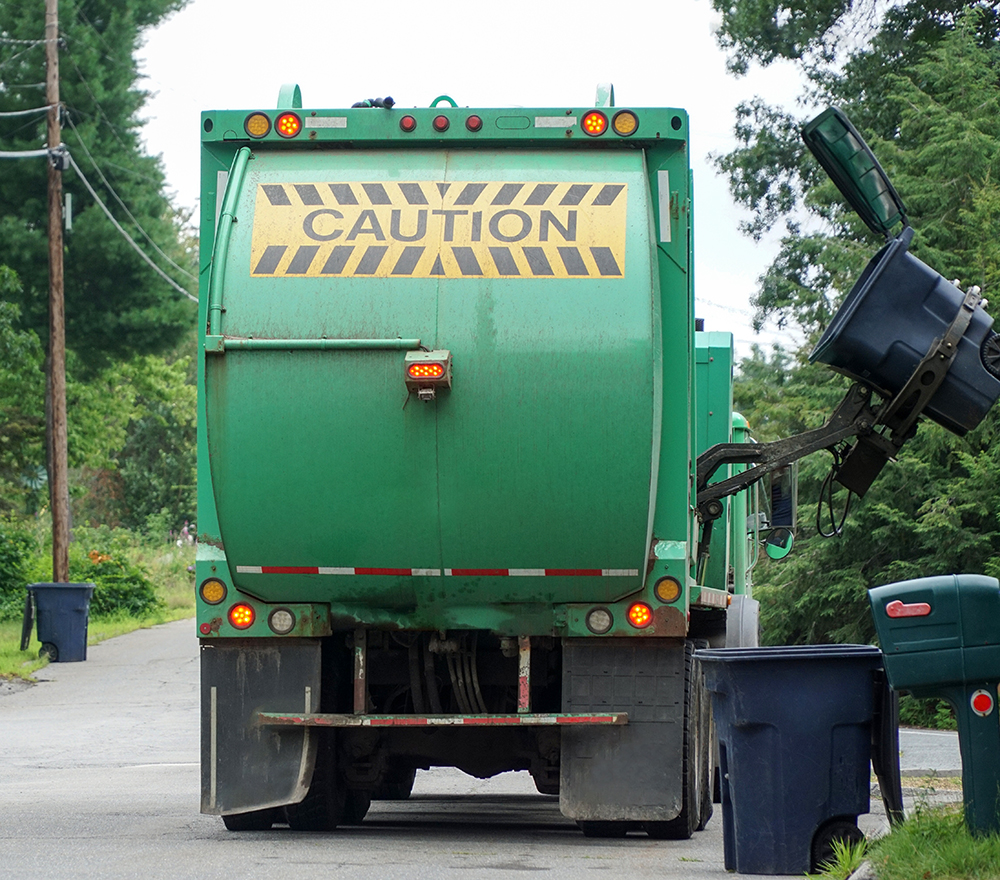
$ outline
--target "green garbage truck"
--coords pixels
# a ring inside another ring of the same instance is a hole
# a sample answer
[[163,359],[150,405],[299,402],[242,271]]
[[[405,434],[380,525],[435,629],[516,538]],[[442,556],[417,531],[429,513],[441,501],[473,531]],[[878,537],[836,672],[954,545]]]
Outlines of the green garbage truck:
[[[685,838],[705,825],[713,809],[714,733],[695,648],[755,644],[757,628],[749,578],[763,525],[777,555],[787,551],[791,534],[753,500],[760,481],[812,450],[866,440],[841,482],[861,493],[926,404],[885,414],[871,395],[894,396],[863,374],[825,427],[778,444],[754,444],[732,404],[732,336],[696,330],[692,272],[692,193],[688,115],[681,109],[616,107],[610,87],[600,87],[593,107],[467,109],[445,95],[417,110],[376,98],[345,109],[305,109],[297,86],[282,86],[276,109],[208,111],[201,118],[202,149],[197,616],[201,660],[202,812],[220,815],[229,829],[329,829],[362,821],[372,799],[408,797],[416,770],[449,765],[479,778],[523,769],[587,835],[618,836],[639,828],[653,837]],[[834,365],[851,375],[853,359]]]

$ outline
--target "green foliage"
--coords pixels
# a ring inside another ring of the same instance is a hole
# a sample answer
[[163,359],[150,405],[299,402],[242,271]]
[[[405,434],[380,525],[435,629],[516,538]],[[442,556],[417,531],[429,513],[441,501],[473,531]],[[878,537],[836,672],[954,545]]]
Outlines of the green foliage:
[[[36,506],[38,500],[37,465],[44,460],[44,375],[42,371],[43,356],[37,336],[31,331],[17,330],[18,307],[0,299],[0,510]],[[16,288],[16,275],[0,265],[0,296]]]
[[957,723],[954,712],[948,703],[943,700],[929,699],[918,699],[908,695],[902,695],[900,699],[900,725],[943,730],[957,730]]
[[955,880],[960,877],[969,880],[990,880],[1000,876],[1000,835],[972,836],[966,827],[960,809],[932,809],[919,805],[907,821],[887,835],[873,842],[868,855],[880,880]]
[[[137,86],[140,76],[135,55],[145,31],[185,4],[181,0],[89,0],[85,3],[61,5],[60,83],[65,139],[75,160],[120,222],[177,281],[191,284],[185,273],[196,274],[192,253],[181,244],[182,222],[163,194],[164,177],[160,159],[143,153],[141,111],[147,94]],[[84,368],[95,370],[134,353],[168,351],[195,320],[195,306],[154,272],[111,225],[74,170],[64,173],[64,190],[74,197],[73,229],[65,237],[66,340]],[[46,340],[48,324],[47,172],[45,159],[19,159],[16,173],[0,174],[0,260],[17,272],[23,287],[9,298],[21,307],[21,325]],[[0,111],[32,110],[45,102],[35,84],[45,81],[42,17],[35,0],[6,0],[0,7],[0,31],[7,40],[0,46]],[[0,117],[0,148],[12,151],[36,150],[46,143],[46,115]],[[158,251],[178,265],[172,267]]]
[[867,856],[870,845],[869,841],[865,839],[856,842],[836,839],[832,841],[833,860],[819,866],[820,870],[817,876],[829,880],[847,880],[861,865]]
[[24,610],[25,589],[29,581],[28,573],[32,557],[38,550],[37,541],[29,529],[12,517],[7,516],[0,518],[0,621],[20,619]]

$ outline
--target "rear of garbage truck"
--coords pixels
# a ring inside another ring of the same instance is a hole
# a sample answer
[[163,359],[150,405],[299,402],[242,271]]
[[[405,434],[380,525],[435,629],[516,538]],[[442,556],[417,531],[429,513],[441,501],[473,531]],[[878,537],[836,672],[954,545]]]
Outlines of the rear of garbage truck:
[[692,477],[696,446],[732,440],[732,338],[694,332],[688,117],[681,109],[614,107],[612,91],[600,89],[595,106],[467,110],[444,96],[428,109],[401,109],[388,100],[349,109],[304,109],[297,87],[285,86],[276,110],[210,111],[202,115],[198,618],[202,676],[202,811],[222,816],[228,827],[324,829],[361,821],[373,798],[407,797],[417,769],[451,765],[478,777],[524,769],[587,834],[616,836],[636,827],[660,837],[687,837],[711,815],[712,735],[694,649],[724,639],[728,604],[746,587],[745,501],[727,498],[735,525],[715,530],[707,573],[695,578]]

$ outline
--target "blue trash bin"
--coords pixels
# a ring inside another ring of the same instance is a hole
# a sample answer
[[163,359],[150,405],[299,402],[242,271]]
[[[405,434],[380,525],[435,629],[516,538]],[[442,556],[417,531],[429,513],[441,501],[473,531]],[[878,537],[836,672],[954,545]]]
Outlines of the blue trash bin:
[[94,583],[36,583],[29,585],[28,590],[34,597],[37,621],[37,636],[41,645],[40,654],[47,653],[53,662],[86,661],[90,599],[95,588]]
[[[719,735],[725,868],[746,874],[801,874],[813,871],[832,855],[832,840],[862,840],[856,817],[870,811],[870,763],[873,753],[873,721],[879,710],[881,653],[876,647],[845,645],[699,650]],[[898,769],[898,748],[894,757]]]
[[[873,386],[888,398],[900,391],[936,339],[942,336],[963,305],[964,292],[907,251],[914,231],[909,227],[873,257],[810,355],[810,362],[820,361],[856,380]],[[1000,347],[992,330],[993,320],[980,305],[976,307],[967,330],[958,343],[956,356],[939,390],[931,397],[926,410],[927,416],[960,436],[976,427],[1000,396],[1000,371],[995,360]]]

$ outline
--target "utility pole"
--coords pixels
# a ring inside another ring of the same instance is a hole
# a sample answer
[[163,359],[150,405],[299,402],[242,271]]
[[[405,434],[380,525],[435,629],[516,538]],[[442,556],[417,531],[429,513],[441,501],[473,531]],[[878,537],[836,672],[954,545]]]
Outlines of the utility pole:
[[58,0],[45,0],[46,92],[46,100],[49,107],[47,121],[47,145],[49,150],[48,183],[49,305],[49,363],[48,386],[51,404],[48,426],[49,480],[53,538],[53,583],[68,583],[69,510],[65,360],[65,328],[61,156],[56,152],[61,144],[59,76],[59,54]]

